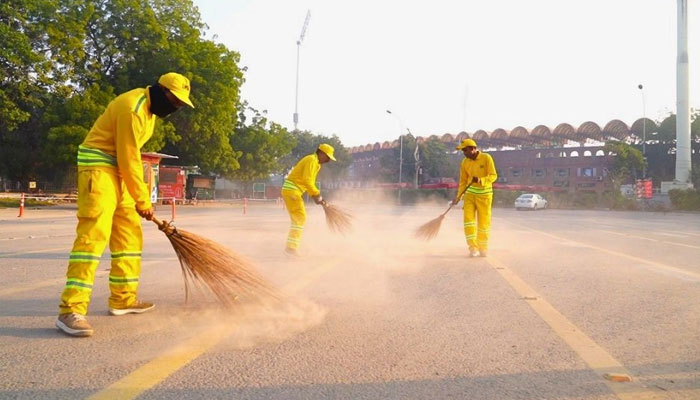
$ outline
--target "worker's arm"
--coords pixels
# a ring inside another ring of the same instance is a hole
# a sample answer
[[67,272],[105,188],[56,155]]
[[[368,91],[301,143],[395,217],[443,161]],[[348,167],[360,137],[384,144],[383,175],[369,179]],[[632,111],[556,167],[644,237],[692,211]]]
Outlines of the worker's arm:
[[129,111],[118,115],[116,129],[116,153],[119,172],[129,193],[136,203],[136,209],[142,217],[147,218],[148,211],[152,209],[152,205],[150,199],[150,194],[144,181],[143,168],[140,151],[137,140],[137,134],[140,134],[145,128],[145,124],[138,115]]
[[316,163],[312,157],[308,157],[303,160],[304,163],[301,182],[296,183],[304,190],[307,191],[309,195],[313,198],[320,196],[320,190],[316,187],[315,183],[318,172],[320,170],[320,166]]
[[480,178],[480,182],[484,187],[489,186],[493,184],[498,178],[496,168],[493,159],[490,155],[487,155],[486,170],[486,176]]
[[460,177],[459,186],[457,191],[456,196],[452,203],[452,204],[456,204],[460,202],[461,196],[465,190],[470,181],[470,176],[467,171],[465,160],[464,159],[460,165]]

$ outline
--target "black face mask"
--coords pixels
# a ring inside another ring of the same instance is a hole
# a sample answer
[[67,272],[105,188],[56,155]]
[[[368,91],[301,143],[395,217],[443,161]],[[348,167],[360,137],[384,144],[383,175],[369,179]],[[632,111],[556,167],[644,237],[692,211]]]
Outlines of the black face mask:
[[151,112],[159,117],[163,118],[176,111],[178,108],[171,103],[166,96],[165,90],[156,83],[152,86],[149,89],[150,98],[151,102],[150,108]]

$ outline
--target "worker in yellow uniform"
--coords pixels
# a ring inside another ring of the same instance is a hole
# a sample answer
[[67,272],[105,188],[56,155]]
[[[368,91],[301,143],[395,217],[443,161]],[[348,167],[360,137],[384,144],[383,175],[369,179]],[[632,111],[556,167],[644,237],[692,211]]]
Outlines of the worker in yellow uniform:
[[462,151],[465,157],[460,166],[460,181],[457,196],[452,203],[456,205],[460,200],[460,196],[464,195],[464,232],[471,257],[481,256],[486,258],[488,251],[488,244],[491,222],[491,213],[493,194],[492,184],[497,180],[497,172],[493,159],[489,154],[478,151],[476,142],[471,139],[465,139],[455,148]]
[[111,294],[108,301],[109,313],[115,315],[144,312],[154,308],[154,304],[140,301],[137,297],[141,262],[142,238],[141,217],[150,220],[154,213],[148,188],[144,181],[144,169],[141,159],[140,149],[152,136],[157,116],[163,118],[185,105],[194,107],[189,98],[191,82],[185,77],[173,72],[162,75],[153,86],[134,89],[120,95],[110,102],[104,112],[96,121],[79,147],[77,156],[78,174],[78,212],[77,236],[70,253],[67,271],[67,281],[61,297],[56,327],[72,336],[90,336],[94,332],[86,319],[96,269],[105,247],[109,244],[111,255],[111,267],[109,275],[109,286]]
[[306,219],[306,213],[302,195],[307,192],[317,205],[326,205],[321,195],[320,191],[315,184],[317,175],[321,168],[321,165],[331,161],[335,161],[334,152],[334,148],[328,144],[320,144],[315,153],[305,156],[298,162],[285,179],[282,187],[281,194],[284,201],[291,220],[291,224],[285,248],[286,253],[292,255],[298,255],[298,249],[301,239]]

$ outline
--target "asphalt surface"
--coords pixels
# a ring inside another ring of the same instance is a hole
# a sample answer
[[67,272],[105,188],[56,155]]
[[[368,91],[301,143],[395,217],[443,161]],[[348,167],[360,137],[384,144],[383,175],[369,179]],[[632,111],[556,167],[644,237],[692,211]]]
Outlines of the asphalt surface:
[[[289,258],[282,253],[289,222],[285,211],[274,204],[251,204],[244,216],[240,205],[178,207],[177,226],[217,241],[251,259],[263,275],[289,295],[283,305],[261,307],[245,303],[235,310],[222,310],[203,292],[186,305],[180,267],[167,239],[150,222],[144,222],[145,245],[139,296],[158,305],[148,315],[107,316],[109,251],[98,268],[88,319],[96,333],[91,338],[71,338],[53,327],[76,222],[73,208],[27,209],[24,218],[17,218],[17,210],[0,209],[0,398],[19,399],[133,398],[146,399],[546,399],[700,399],[700,214],[551,210],[533,212],[494,208],[489,258],[467,258],[460,209],[449,213],[436,240],[424,242],[412,237],[413,230],[441,213],[445,206],[396,207],[355,204],[343,205],[355,216],[354,231],[345,236],[329,233],[319,208],[309,204],[301,258]],[[171,210],[162,206],[157,215],[167,219]]]

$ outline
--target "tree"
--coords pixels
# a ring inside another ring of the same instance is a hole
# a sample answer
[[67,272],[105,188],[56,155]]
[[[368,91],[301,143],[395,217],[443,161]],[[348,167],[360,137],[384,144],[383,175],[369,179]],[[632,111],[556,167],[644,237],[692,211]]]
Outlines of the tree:
[[161,74],[171,71],[181,72],[190,78],[195,109],[184,110],[158,122],[152,139],[143,147],[147,151],[162,151],[177,155],[182,163],[199,165],[203,171],[230,174],[238,167],[237,157],[241,154],[231,147],[230,137],[235,130],[243,73],[238,67],[239,55],[224,46],[205,39],[205,26],[191,0],[24,0],[12,0],[0,4],[0,163],[0,173],[13,178],[21,178],[39,173],[65,170],[65,166],[75,164],[75,150],[99,114],[114,96],[135,88],[153,84]]
[[[662,143],[675,144],[677,135],[676,128],[676,114],[671,113],[659,123],[659,131],[657,137]],[[691,141],[700,141],[700,110],[691,110]]]
[[[284,156],[290,153],[296,144],[294,137],[281,125],[269,121],[265,115],[257,110],[244,104],[239,111],[238,124],[235,133],[231,138],[231,145],[241,153],[239,160],[240,167],[227,177],[249,182],[259,179],[267,179],[271,174],[283,172],[285,166],[281,161]],[[253,116],[249,125],[246,125],[247,119],[245,113],[246,109],[252,112]]]
[[434,137],[419,145],[421,159],[421,163],[424,173],[431,177],[456,177],[459,173],[459,161],[453,157],[451,157],[445,144],[438,139]]
[[334,156],[337,161],[325,164],[319,175],[319,179],[323,181],[337,179],[345,174],[347,169],[352,163],[352,157],[336,135],[328,136],[314,134],[309,131],[298,131],[293,133],[293,136],[296,141],[296,145],[289,155],[284,158],[284,174],[288,173],[300,159],[307,155],[314,153],[320,144],[325,143],[329,144],[334,147]]
[[623,142],[607,142],[603,148],[606,153],[612,152],[615,156],[613,165],[609,172],[609,176],[612,181],[614,186],[619,189],[620,185],[638,177],[638,173],[646,167],[646,162],[640,150],[630,145]]

